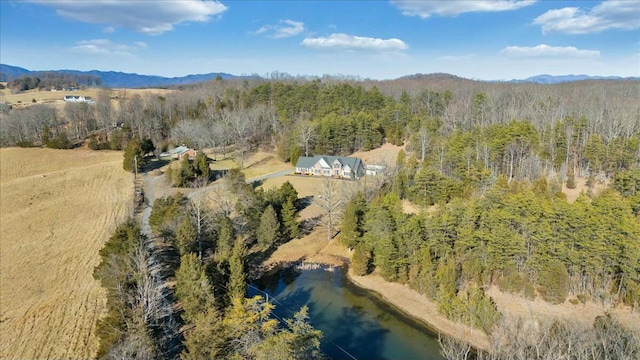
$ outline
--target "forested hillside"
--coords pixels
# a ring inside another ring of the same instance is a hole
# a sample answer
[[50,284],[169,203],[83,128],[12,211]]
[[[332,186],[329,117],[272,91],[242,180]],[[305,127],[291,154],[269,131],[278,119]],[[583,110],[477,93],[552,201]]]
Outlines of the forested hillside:
[[[44,105],[35,105],[19,112],[3,107],[1,142],[4,146],[20,143],[40,144],[46,124],[52,138],[64,132],[71,140],[80,141],[96,129],[110,129],[113,123],[123,124],[123,130],[108,133],[113,148],[122,148],[127,137],[151,138],[158,149],[170,142],[187,144],[197,148],[235,145],[247,149],[262,145],[276,146],[283,159],[295,159],[302,153],[347,154],[355,150],[375,148],[385,141],[400,145],[407,141],[421,161],[431,152],[442,153],[443,172],[461,164],[444,164],[445,156],[460,163],[465,154],[452,154],[455,140],[463,142],[469,137],[482,136],[475,144],[466,143],[464,148],[473,148],[472,160],[491,170],[506,166],[512,167],[510,177],[529,168],[560,171],[568,167],[607,169],[627,166],[630,157],[637,158],[637,132],[640,110],[636,100],[640,92],[637,81],[598,81],[551,85],[481,83],[462,79],[443,78],[434,80],[413,79],[374,83],[359,83],[331,80],[265,82],[261,80],[243,81],[219,80],[196,86],[165,96],[127,96],[126,91],[111,92],[106,89],[96,100],[96,105],[66,104],[64,111],[58,112]],[[511,135],[519,139],[508,142]],[[458,138],[450,141],[452,133]]]
[[[48,146],[90,138],[89,146],[96,149],[121,149],[130,144],[146,144],[158,154],[169,147],[182,144],[219,153],[232,153],[241,160],[249,152],[260,148],[276,152],[281,159],[293,163],[302,155],[341,155],[377,148],[385,142],[405,146],[396,164],[373,188],[345,201],[340,240],[353,251],[352,268],[356,274],[378,273],[387,280],[405,283],[438,303],[441,313],[491,334],[502,317],[485,291],[492,284],[527,298],[541,298],[551,303],[595,301],[612,306],[640,307],[640,82],[631,80],[578,82],[554,85],[487,83],[449,77],[417,77],[384,82],[357,82],[338,79],[218,80],[185,88],[165,96],[127,96],[126,91],[102,91],[94,106],[68,103],[62,113],[40,104],[19,110],[2,107],[0,140],[2,145]],[[238,265],[236,235],[246,241],[240,245],[275,246],[278,238],[296,237],[296,204],[288,189],[270,193],[253,192],[235,172],[229,175],[236,197],[238,218],[220,217],[207,240],[193,225],[173,217],[171,230],[181,254],[196,253],[201,261],[203,244],[217,270],[184,256],[179,266],[191,266],[191,280],[206,271],[209,280],[228,286],[221,294],[234,293],[231,277]],[[222,312],[233,308],[239,320],[247,310],[234,304],[232,295],[192,300],[198,306],[212,300]],[[190,324],[213,323],[222,314],[184,311]],[[573,202],[568,202],[562,188],[575,189],[579,179],[586,179],[585,191]],[[403,212],[402,201],[418,206],[417,215]],[[236,335],[229,333],[220,342],[231,341]],[[278,229],[280,234],[269,234],[267,229]]]

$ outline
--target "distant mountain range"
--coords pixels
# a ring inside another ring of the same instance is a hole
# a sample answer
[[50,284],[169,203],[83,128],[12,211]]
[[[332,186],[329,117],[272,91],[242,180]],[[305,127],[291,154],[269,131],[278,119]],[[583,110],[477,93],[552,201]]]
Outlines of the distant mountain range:
[[529,77],[525,79],[520,79],[493,81],[476,80],[463,78],[455,75],[445,73],[417,74],[404,76],[398,79],[417,80],[442,81],[468,81],[491,82],[514,83],[525,83],[548,84],[555,84],[579,81],[592,80],[640,80],[640,77],[601,76],[577,75],[551,75],[545,74]]
[[[131,88],[162,87],[178,85],[185,85],[209,81],[218,78],[226,79],[250,78],[253,76],[238,76],[226,73],[215,73],[188,75],[181,77],[167,77],[108,71],[90,70],[92,71],[61,70],[33,71],[19,67],[4,64],[0,64],[0,81],[7,81],[24,76],[37,76],[38,74],[55,72],[76,75],[93,75],[101,78],[104,86],[112,88]],[[577,75],[550,75],[544,74],[522,79],[517,79],[501,82],[520,83],[553,84],[587,80],[640,80],[640,77],[599,76]],[[436,74],[417,74],[405,76],[398,79],[456,80],[466,80],[454,75],[443,73]]]
[[569,82],[589,80],[640,80],[640,77],[631,77],[609,76],[591,76],[582,74],[580,75],[557,75],[559,76],[544,74],[527,78],[523,80],[514,79],[508,82],[519,83],[525,83],[550,84],[564,83]]
[[57,70],[33,71],[19,67],[4,64],[0,64],[0,81],[7,81],[24,76],[36,76],[43,73],[61,73],[75,75],[91,75],[100,77],[104,86],[112,88],[133,88],[160,87],[193,84],[213,80],[218,77],[225,79],[248,78],[244,76],[238,76],[226,73],[214,73],[190,75],[179,77],[166,77],[150,75],[143,75],[132,73],[128,73],[109,71],[103,71],[93,70],[89,71],[67,70]]

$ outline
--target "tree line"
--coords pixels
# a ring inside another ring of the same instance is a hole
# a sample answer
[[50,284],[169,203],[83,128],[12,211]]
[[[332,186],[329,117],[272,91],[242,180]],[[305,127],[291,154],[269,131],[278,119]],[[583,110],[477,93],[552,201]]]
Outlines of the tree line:
[[101,262],[94,270],[93,275],[107,292],[107,314],[97,321],[96,334],[99,340],[99,346],[96,357],[106,359],[138,358],[143,359],[171,358],[180,353],[180,319],[174,316],[173,305],[157,275],[162,266],[151,254],[150,242],[132,218],[119,226],[100,251]]
[[100,87],[102,84],[102,80],[99,76],[91,75],[80,75],[56,72],[43,72],[32,76],[28,76],[24,75],[10,80],[7,85],[12,91],[19,92],[37,89],[48,90],[52,89],[59,90],[82,87]]
[[442,171],[459,171],[464,167],[484,168],[496,173],[496,169],[509,167],[510,177],[527,176],[526,171],[553,171],[564,176],[623,168],[639,158],[640,108],[637,104],[638,88],[635,81],[599,82],[582,82],[556,85],[498,84],[458,80],[440,81],[397,80],[388,82],[367,82],[320,80],[222,80],[186,87],[166,95],[128,95],[126,91],[100,91],[95,106],[83,108],[81,104],[68,104],[61,114],[45,105],[35,105],[22,110],[6,110],[0,118],[3,123],[0,139],[3,146],[19,144],[41,144],[45,124],[56,136],[63,131],[72,142],[82,141],[97,130],[100,143],[109,143],[109,149],[123,149],[130,138],[150,139],[159,152],[173,144],[185,144],[196,149],[212,148],[225,153],[230,147],[242,157],[246,152],[259,147],[276,148],[281,159],[295,163],[298,157],[319,154],[346,155],[358,150],[369,150],[387,142],[400,145],[407,142],[419,153],[418,159],[433,158],[441,163]]

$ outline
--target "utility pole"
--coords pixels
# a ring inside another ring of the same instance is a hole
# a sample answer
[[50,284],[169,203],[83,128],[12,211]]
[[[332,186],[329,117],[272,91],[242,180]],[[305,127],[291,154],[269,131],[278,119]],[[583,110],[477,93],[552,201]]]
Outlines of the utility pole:
[[137,155],[135,155],[134,158],[134,211],[135,213],[137,206],[138,199],[137,176]]

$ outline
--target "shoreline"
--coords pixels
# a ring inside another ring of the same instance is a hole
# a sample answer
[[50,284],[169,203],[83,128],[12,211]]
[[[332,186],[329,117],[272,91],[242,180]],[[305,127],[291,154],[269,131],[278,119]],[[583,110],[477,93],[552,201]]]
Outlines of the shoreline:
[[406,285],[387,281],[376,275],[356,276],[348,269],[347,274],[347,279],[357,286],[363,289],[374,292],[379,295],[382,299],[410,317],[424,324],[436,333],[444,334],[469,344],[475,349],[487,351],[490,349],[490,341],[489,336],[482,332],[482,331],[446,318],[438,312],[436,303],[429,300],[423,295],[411,289]]
[[323,233],[317,231],[303,238],[292,240],[288,243],[282,245],[267,259],[263,261],[254,270],[253,275],[263,275],[276,269],[292,266],[311,266],[344,267],[347,271],[347,280],[359,288],[376,293],[381,299],[409,317],[423,324],[435,333],[445,334],[463,342],[468,343],[475,349],[484,350],[489,350],[490,346],[489,337],[481,331],[460,323],[447,319],[437,311],[437,303],[431,301],[425,296],[411,289],[406,285],[388,282],[376,275],[369,275],[362,277],[353,275],[349,269],[351,252],[335,240],[327,243]]
[[[324,235],[318,232],[313,233],[301,239],[295,239],[279,247],[270,258],[261,262],[260,267],[268,272],[278,268],[292,266],[312,266],[317,263],[321,266],[334,267],[341,266],[347,269],[347,280],[356,286],[365,290],[375,292],[381,299],[406,315],[422,323],[436,333],[444,334],[469,344],[475,349],[489,351],[491,347],[490,336],[478,329],[447,319],[438,312],[438,304],[404,284],[389,282],[374,274],[362,277],[353,275],[349,268],[351,252],[334,240],[327,243]],[[619,308],[609,308],[591,301],[585,304],[575,305],[568,300],[559,305],[548,304],[541,299],[528,300],[516,294],[503,293],[495,286],[491,286],[487,292],[504,318],[519,318],[534,325],[546,321],[557,319],[573,322],[578,322],[586,326],[591,326],[598,315],[612,314],[621,324],[640,335],[640,312]]]
[[337,268],[343,267],[347,268],[346,276],[348,281],[361,289],[372,292],[379,296],[383,301],[392,306],[405,315],[421,323],[435,333],[447,335],[470,345],[474,349],[486,351],[490,351],[490,340],[488,335],[477,329],[448,319],[439,313],[437,309],[437,303],[429,300],[423,295],[403,284],[389,282],[376,275],[359,276],[353,275],[346,262],[340,265],[330,261],[300,259],[296,261],[284,262],[276,264],[272,263],[268,270],[261,273],[260,277],[277,270],[293,267],[300,270],[312,270],[320,268],[326,271],[333,271]]

